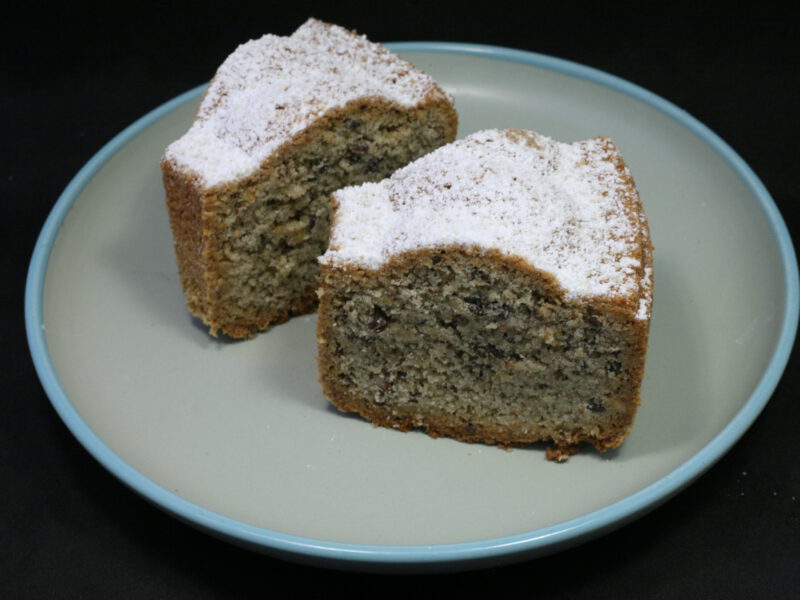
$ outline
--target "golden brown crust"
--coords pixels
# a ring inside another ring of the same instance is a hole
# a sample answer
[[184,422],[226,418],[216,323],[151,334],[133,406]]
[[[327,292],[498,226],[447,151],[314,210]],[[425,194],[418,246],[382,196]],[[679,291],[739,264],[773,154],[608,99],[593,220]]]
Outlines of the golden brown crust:
[[171,162],[162,159],[163,182],[166,193],[166,200],[173,237],[173,244],[182,285],[190,311],[194,314],[204,314],[206,306],[206,285],[203,264],[205,230],[202,213],[203,201],[196,178],[178,171]]

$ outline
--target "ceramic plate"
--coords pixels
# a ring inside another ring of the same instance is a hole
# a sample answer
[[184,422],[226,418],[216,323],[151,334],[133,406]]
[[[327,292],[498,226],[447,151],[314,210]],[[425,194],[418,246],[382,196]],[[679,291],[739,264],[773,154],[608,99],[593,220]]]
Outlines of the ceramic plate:
[[541,446],[511,451],[377,428],[331,409],[321,394],[315,374],[315,317],[299,317],[249,341],[233,343],[212,339],[186,312],[175,266],[158,162],[166,145],[187,130],[203,89],[192,90],[148,114],[116,137],[83,168],[60,197],[42,231],[30,266],[25,314],[32,355],[46,391],[64,422],[92,455],[129,486],[175,516],[225,539],[285,558],[352,569],[411,569],[464,568],[527,558],[575,544],[619,526],[664,501],[708,468],[738,439],[766,404],[785,366],[795,334],[798,311],[797,267],[788,233],[771,198],[747,165],[719,138],[680,109],[634,85],[580,65],[521,51],[460,44],[400,43],[391,48],[432,74],[456,98],[461,136],[486,127],[529,128],[566,142],[602,134],[615,140],[635,176],[650,220],[655,249],[655,305],[642,405],[634,429],[621,449],[603,455],[586,450],[563,465],[547,462]]

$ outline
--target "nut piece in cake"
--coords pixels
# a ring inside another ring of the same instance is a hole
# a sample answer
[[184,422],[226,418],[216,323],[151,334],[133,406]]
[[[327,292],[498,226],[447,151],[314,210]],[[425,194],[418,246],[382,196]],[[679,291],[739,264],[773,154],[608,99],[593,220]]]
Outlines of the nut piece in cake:
[[508,446],[547,441],[549,458],[564,460],[586,441],[601,451],[619,446],[631,427],[640,399],[652,301],[652,250],[646,218],[633,179],[612,141],[599,137],[566,145],[528,130],[482,131],[443,147],[405,167],[384,181],[341,189],[331,197],[334,206],[330,245],[321,262],[318,334],[320,378],[325,395],[341,410],[357,412],[375,424],[405,430],[421,428],[431,435]]
[[429,76],[381,46],[343,28],[311,19],[289,37],[268,35],[240,46],[221,64],[202,101],[190,130],[167,148],[161,163],[179,272],[188,307],[215,335],[220,331],[234,338],[248,337],[294,315],[309,312],[316,307],[317,257],[325,251],[329,233],[329,193],[343,186],[382,179],[401,166],[454,139],[458,120],[450,98]]

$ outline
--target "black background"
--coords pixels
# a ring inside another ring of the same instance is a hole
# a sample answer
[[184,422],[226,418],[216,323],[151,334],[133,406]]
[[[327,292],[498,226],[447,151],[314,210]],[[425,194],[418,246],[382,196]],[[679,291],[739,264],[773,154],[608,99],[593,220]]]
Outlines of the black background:
[[[54,8],[35,3],[3,13],[0,89],[2,96],[2,195],[7,216],[2,221],[2,336],[4,397],[0,406],[0,598],[232,598],[301,592],[312,587],[351,594],[423,590],[440,584],[455,592],[524,593],[555,598],[800,598],[800,469],[798,465],[798,360],[796,350],[767,408],[735,447],[691,487],[648,515],[604,537],[561,553],[517,564],[453,575],[388,576],[351,574],[297,565],[246,551],[199,532],[154,508],[106,472],[74,439],[56,415],[36,378],[24,338],[23,309],[24,278],[38,231],[62,190],[83,164],[119,131],[156,106],[210,79],[219,63],[240,43],[268,32],[287,35],[311,15],[358,30],[376,41],[446,40],[514,47],[573,60],[625,78],[675,103],[715,131],[747,161],[773,195],[794,239],[798,239],[799,57],[793,21],[763,2],[742,12],[650,8],[647,14],[621,4],[527,8],[496,2],[473,8],[460,4],[405,1],[392,3],[260,4],[254,9],[227,2],[205,10],[201,5],[78,5]],[[507,577],[520,583],[520,588],[499,587]]]

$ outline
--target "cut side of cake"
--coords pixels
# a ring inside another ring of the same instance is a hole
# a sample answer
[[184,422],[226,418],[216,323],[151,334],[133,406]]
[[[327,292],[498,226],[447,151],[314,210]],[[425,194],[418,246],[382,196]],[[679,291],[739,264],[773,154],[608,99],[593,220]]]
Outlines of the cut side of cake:
[[340,27],[311,19],[289,37],[268,35],[240,46],[224,61],[207,89],[190,130],[167,148],[161,163],[179,273],[189,309],[207,325],[214,336],[219,332],[235,338],[247,337],[298,314],[312,311],[316,306],[317,257],[325,251],[329,233],[329,194],[344,186],[380,180],[407,163],[454,139],[458,122],[451,98],[426,74],[383,47]]
[[319,371],[324,394],[341,410],[359,413],[374,424],[405,430],[421,428],[431,435],[506,446],[548,442],[548,458],[564,460],[586,441],[602,451],[619,446],[631,428],[640,400],[653,293],[652,250],[647,221],[631,174],[613,143],[605,137],[566,144],[526,130],[484,130],[432,152],[380,182],[345,188],[332,195],[333,219],[329,249],[321,258],[318,323]]

